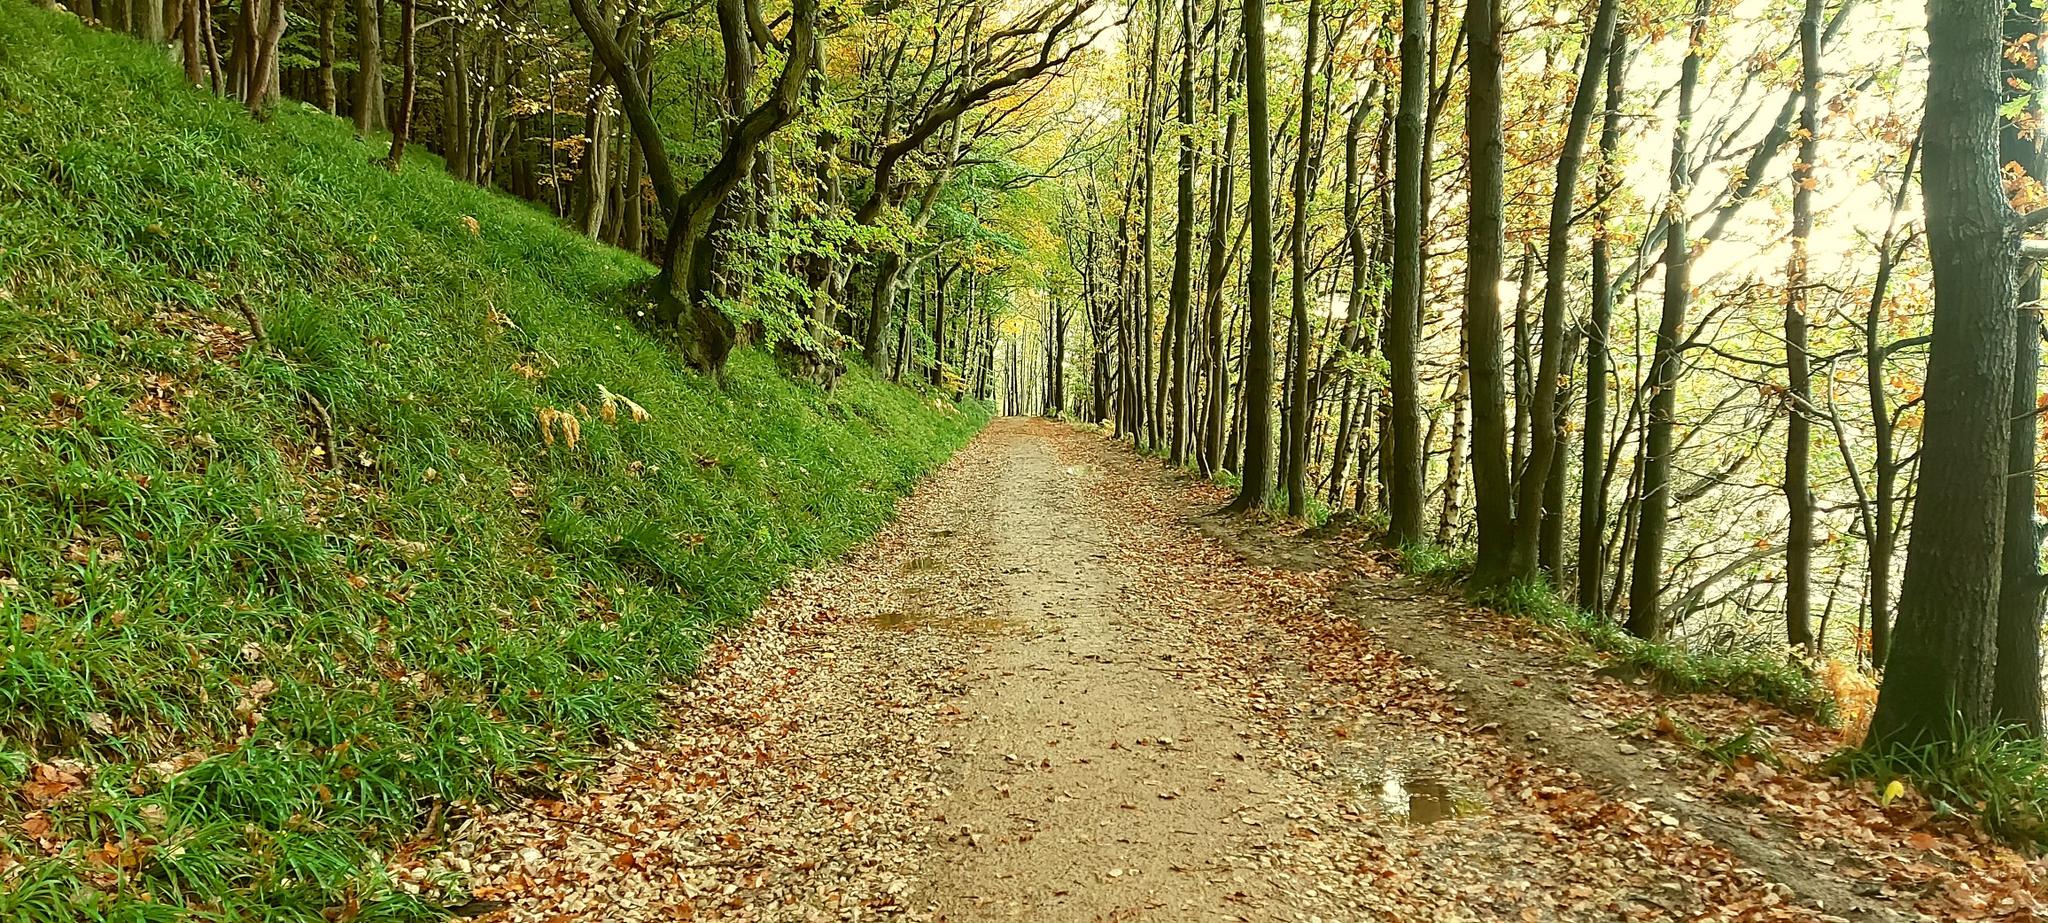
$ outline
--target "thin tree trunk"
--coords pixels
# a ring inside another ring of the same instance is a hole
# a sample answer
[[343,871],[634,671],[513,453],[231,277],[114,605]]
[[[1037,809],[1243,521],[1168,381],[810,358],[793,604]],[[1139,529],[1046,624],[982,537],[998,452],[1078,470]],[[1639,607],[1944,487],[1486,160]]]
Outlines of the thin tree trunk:
[[1186,464],[1190,430],[1188,391],[1190,372],[1188,337],[1192,304],[1192,265],[1194,244],[1196,151],[1195,136],[1195,78],[1197,33],[1193,0],[1184,0],[1182,7],[1182,58],[1177,91],[1179,127],[1176,216],[1174,251],[1167,333],[1171,340],[1170,358],[1172,369],[1165,402],[1170,414],[1166,436],[1169,441],[1168,462],[1177,468]]
[[1625,38],[1618,29],[1612,32],[1607,50],[1606,85],[1596,195],[1599,202],[1590,253],[1590,294],[1585,383],[1586,399],[1582,450],[1577,555],[1577,605],[1586,610],[1604,609],[1605,549],[1603,543],[1607,505],[1606,478],[1603,454],[1606,448],[1609,342],[1612,301],[1608,237],[1611,214],[1607,204],[1620,179],[1613,160],[1619,144]]
[[1251,252],[1248,263],[1247,324],[1243,395],[1245,424],[1244,449],[1240,491],[1228,508],[1239,513],[1263,509],[1271,495],[1272,433],[1271,417],[1273,380],[1272,316],[1273,261],[1271,139],[1268,99],[1264,0],[1243,0],[1241,23],[1245,52],[1247,132],[1250,143],[1250,222]]
[[1799,27],[1801,57],[1799,153],[1791,173],[1793,188],[1791,242],[1783,328],[1788,376],[1787,406],[1788,418],[1784,489],[1790,513],[1786,545],[1786,636],[1788,645],[1810,650],[1815,645],[1811,624],[1811,567],[1814,509],[1809,489],[1811,388],[1807,328],[1808,243],[1813,227],[1813,169],[1817,161],[1820,66],[1819,33],[1823,0],[1805,0]]
[[1565,143],[1558,159],[1546,244],[1546,274],[1542,318],[1542,339],[1530,408],[1530,451],[1515,500],[1517,513],[1511,568],[1516,578],[1534,577],[1538,564],[1543,514],[1562,515],[1560,510],[1545,507],[1544,496],[1550,491],[1552,465],[1561,466],[1562,421],[1557,416],[1559,379],[1563,377],[1566,316],[1566,279],[1570,253],[1570,238],[1581,159],[1595,106],[1595,89],[1599,84],[1618,13],[1617,0],[1600,0],[1568,120]]
[[413,112],[417,87],[416,34],[417,0],[400,0],[401,12],[400,58],[403,75],[401,93],[391,146],[385,164],[388,170],[395,172],[399,171],[412,127]]
[[1664,546],[1668,528],[1676,405],[1676,389],[1683,359],[1678,346],[1690,299],[1688,232],[1683,196],[1690,184],[1688,162],[1690,127],[1712,0],[1699,0],[1693,15],[1680,83],[1677,121],[1673,133],[1670,191],[1672,204],[1666,230],[1664,289],[1649,378],[1650,401],[1646,422],[1644,460],[1629,597],[1628,630],[1640,638],[1662,640],[1668,628],[1660,606]]
[[1293,360],[1286,426],[1287,464],[1284,474],[1288,516],[1298,519],[1306,516],[1308,448],[1310,418],[1310,339],[1308,253],[1308,217],[1313,191],[1309,167],[1313,144],[1315,102],[1314,95],[1321,13],[1320,0],[1310,0],[1306,15],[1304,59],[1296,158],[1293,170],[1293,211],[1290,235],[1292,284],[1291,346],[1289,352]]
[[[2039,566],[2041,543],[2036,523],[2038,410],[2041,332],[2041,272],[2038,262],[2021,265],[2016,300],[2015,360],[2011,395],[2003,526],[2005,543],[2002,558],[1993,709],[1997,719],[2018,734],[2040,738],[2043,728],[2040,636],[2042,616],[2043,584]],[[2007,97],[2022,97],[2023,113],[2017,118],[2001,118],[2001,162],[2023,169],[2032,182],[2045,178],[2038,138],[2028,127],[2037,124],[2041,114],[2037,101],[2041,16],[2038,9],[2023,5],[2008,9],[2004,22],[2004,38],[2009,51],[2004,57],[2010,75],[2005,83]]]

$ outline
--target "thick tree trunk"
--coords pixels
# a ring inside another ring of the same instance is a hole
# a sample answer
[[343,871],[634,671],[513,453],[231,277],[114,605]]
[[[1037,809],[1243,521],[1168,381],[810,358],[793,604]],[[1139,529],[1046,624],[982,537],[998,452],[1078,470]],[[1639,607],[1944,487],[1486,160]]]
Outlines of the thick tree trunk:
[[[335,78],[335,30],[338,0],[321,0],[319,11],[318,36],[318,104],[323,111],[333,114],[337,112],[337,88]],[[195,4],[205,0],[188,0],[189,3]]]
[[[204,86],[208,78],[206,43],[203,30],[205,26],[202,5],[208,0],[184,0],[180,7],[182,24],[181,28],[182,56],[187,82],[195,86]],[[323,20],[323,39],[331,43],[332,18],[330,5]],[[323,46],[323,60],[331,59],[331,45]],[[326,75],[331,83],[331,69]]]
[[[1507,410],[1502,359],[1500,289],[1504,243],[1504,146],[1500,73],[1502,64],[1499,0],[1468,0],[1464,29],[1468,45],[1469,88],[1467,97],[1470,179],[1464,331],[1471,403],[1473,492],[1477,518],[1477,556],[1473,579],[1481,587],[1499,585],[1514,575],[1510,568],[1514,510],[1507,442]],[[1447,506],[1456,499],[1447,491]]]
[[379,0],[355,0],[357,23],[357,71],[353,104],[357,136],[365,136],[385,128],[383,65],[380,22],[381,16]]
[[1927,365],[1921,465],[1931,475],[1921,480],[1910,537],[1896,630],[1868,740],[1875,749],[1949,742],[1990,725],[2008,459],[2015,331],[2011,214],[2002,189],[1998,144],[2002,6],[1977,0],[1932,0],[1929,6],[1928,89],[1923,129],[1926,229],[1935,285],[1933,336]]
[[1425,0],[1402,0],[1402,33],[1400,41],[1400,100],[1395,145],[1393,273],[1385,341],[1390,375],[1390,403],[1384,484],[1387,495],[1390,540],[1397,545],[1423,540],[1423,453],[1416,354],[1422,306],[1423,132],[1431,75],[1424,51],[1429,16]]

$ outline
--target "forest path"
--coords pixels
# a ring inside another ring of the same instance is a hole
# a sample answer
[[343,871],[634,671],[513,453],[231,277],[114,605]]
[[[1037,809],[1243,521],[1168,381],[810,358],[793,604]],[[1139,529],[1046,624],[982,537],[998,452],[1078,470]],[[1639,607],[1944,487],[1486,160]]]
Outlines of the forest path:
[[1252,565],[1204,529],[1201,506],[1219,496],[1085,431],[1037,420],[1000,420],[903,503],[898,520],[843,562],[795,577],[750,624],[713,644],[697,677],[675,694],[671,727],[659,740],[628,743],[586,788],[466,819],[446,851],[397,868],[419,881],[439,870],[470,878],[475,912],[496,920],[1407,920],[1827,919],[1672,815],[1604,794],[1576,773],[1531,760],[1494,725],[1473,719],[1443,676],[1411,660],[1331,603],[1338,578],[1313,568]]

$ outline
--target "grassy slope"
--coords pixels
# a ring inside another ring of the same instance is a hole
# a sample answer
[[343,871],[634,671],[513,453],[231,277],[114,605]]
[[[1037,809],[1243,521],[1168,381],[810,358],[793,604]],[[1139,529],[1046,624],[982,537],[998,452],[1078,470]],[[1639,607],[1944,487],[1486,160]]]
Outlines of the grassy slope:
[[[0,919],[320,919],[323,908],[376,920],[424,913],[375,881],[379,855],[414,838],[440,803],[485,797],[494,785],[573,772],[609,737],[654,727],[658,684],[688,670],[710,629],[745,614],[790,568],[841,551],[883,522],[895,497],[970,435],[984,418],[854,372],[832,396],[787,381],[758,353],[736,355],[727,389],[715,389],[618,317],[621,290],[649,274],[646,264],[576,237],[525,204],[447,179],[426,157],[389,176],[341,122],[287,103],[268,126],[183,85],[165,59],[122,38],[11,1],[0,8],[0,590]],[[536,413],[545,407],[576,414],[582,437],[575,447],[545,444]],[[648,420],[604,419],[607,391],[644,405]],[[330,408],[341,465],[329,471],[316,403]],[[251,343],[239,301],[260,318],[269,342]]]

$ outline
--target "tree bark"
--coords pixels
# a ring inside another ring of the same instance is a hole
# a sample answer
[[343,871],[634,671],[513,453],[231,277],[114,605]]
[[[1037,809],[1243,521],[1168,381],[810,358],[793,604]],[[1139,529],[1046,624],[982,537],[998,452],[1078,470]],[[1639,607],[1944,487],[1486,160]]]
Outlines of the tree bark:
[[[2021,265],[2016,301],[2015,361],[2011,393],[2002,563],[1993,708],[1998,720],[2015,733],[2039,738],[2043,731],[2040,635],[2043,591],[2039,562],[2042,542],[2036,524],[2038,411],[2041,332],[2041,271],[2038,262]],[[2028,4],[2008,8],[2004,21],[2007,98],[2021,97],[2022,114],[2016,118],[2001,118],[2000,161],[2023,170],[2027,184],[2041,183],[2045,170],[2038,139],[2026,126],[2038,124],[2041,113],[2036,94],[2040,76],[2040,12]]]
[[1422,193],[1424,184],[1423,127],[1432,77],[1423,48],[1428,26],[1427,0],[1402,0],[1402,33],[1400,41],[1400,85],[1395,147],[1393,273],[1385,341],[1390,377],[1390,410],[1385,471],[1390,541],[1397,545],[1423,540],[1423,459],[1416,355],[1422,303]]
[[1170,413],[1168,462],[1176,468],[1186,464],[1191,427],[1188,394],[1190,373],[1189,330],[1192,305],[1192,265],[1194,244],[1196,152],[1195,135],[1195,78],[1197,35],[1193,0],[1184,0],[1182,7],[1182,58],[1177,90],[1178,116],[1180,120],[1174,253],[1167,332],[1171,340],[1171,377],[1165,400]]
[[1668,213],[1665,240],[1665,275],[1662,308],[1655,336],[1651,369],[1646,388],[1650,392],[1630,589],[1627,630],[1638,637],[1662,641],[1668,628],[1660,607],[1664,545],[1667,536],[1675,429],[1676,389],[1683,361],[1679,342],[1690,300],[1688,233],[1684,195],[1690,184],[1689,153],[1690,127],[1712,0],[1699,0],[1693,15],[1680,81],[1678,112],[1673,134]]
[[1272,401],[1273,385],[1272,294],[1274,250],[1270,124],[1268,101],[1264,0],[1243,0],[1241,22],[1244,45],[1248,136],[1250,152],[1249,176],[1251,253],[1247,264],[1248,276],[1246,349],[1243,369],[1245,430],[1240,492],[1227,508],[1238,513],[1262,510],[1270,498],[1272,475]]
[[[1500,71],[1502,66],[1500,0],[1468,0],[1464,28],[1467,43],[1470,77],[1467,104],[1470,173],[1464,332],[1472,422],[1471,458],[1477,525],[1477,555],[1473,578],[1478,587],[1496,586],[1515,575],[1510,569],[1514,509],[1507,444],[1507,412],[1502,358],[1500,286],[1504,244],[1504,148]],[[1446,505],[1456,501],[1447,491]]]
[[1817,161],[1820,66],[1819,33],[1823,0],[1805,0],[1799,25],[1801,66],[1798,158],[1791,172],[1793,195],[1790,261],[1788,265],[1784,333],[1788,379],[1786,402],[1788,417],[1784,488],[1789,510],[1788,537],[1786,543],[1786,636],[1788,645],[1809,650],[1815,645],[1811,624],[1811,565],[1814,511],[1809,489],[1811,388],[1807,314],[1808,244],[1813,224],[1813,168]]
[[360,138],[385,128],[383,65],[381,37],[381,15],[379,0],[354,0],[357,19],[357,65],[356,86],[353,103],[356,133]]
[[393,172],[399,171],[412,128],[413,112],[417,87],[416,38],[417,0],[399,0],[401,7],[400,57],[403,77],[398,111],[393,130],[392,142],[385,163],[387,169]]
[[1285,483],[1288,516],[1298,519],[1306,516],[1308,451],[1310,420],[1310,311],[1308,263],[1308,216],[1314,190],[1309,167],[1314,144],[1315,83],[1321,14],[1321,0],[1309,0],[1305,26],[1304,57],[1297,148],[1292,181],[1294,199],[1290,234],[1292,286],[1291,346],[1289,352],[1294,364],[1291,375],[1286,426],[1287,452]]
[[[337,113],[337,89],[334,70],[335,60],[335,30],[338,0],[322,0],[319,8],[318,57],[318,104],[322,110],[330,114]],[[205,0],[187,0],[191,4],[196,4]]]
[[1533,579],[1540,564],[1541,525],[1544,514],[1561,515],[1561,511],[1546,507],[1553,465],[1562,468],[1562,422],[1557,415],[1559,384],[1566,371],[1563,360],[1566,322],[1566,280],[1571,251],[1571,234],[1582,154],[1595,106],[1596,94],[1614,32],[1619,3],[1614,0],[1601,0],[1590,32],[1558,162],[1547,231],[1541,345],[1534,378],[1533,397],[1527,402],[1530,415],[1529,451],[1514,503],[1516,513],[1510,570],[1515,579]]
[[1922,171],[1928,244],[1934,275],[1933,337],[1927,365],[1921,465],[1937,475],[1922,479],[1910,536],[1896,629],[1867,744],[1880,751],[1920,744],[1944,745],[1989,725],[1991,714],[2008,457],[2015,336],[2012,215],[2002,191],[1998,132],[2001,95],[2001,6],[1981,0],[1932,0],[1929,6],[1928,84]]
[[1624,93],[1622,69],[1626,52],[1625,36],[1615,28],[1606,51],[1605,90],[1596,194],[1598,201],[1590,257],[1590,300],[1586,350],[1585,403],[1581,467],[1575,599],[1581,610],[1603,611],[1606,556],[1603,540],[1606,526],[1607,496],[1603,453],[1606,449],[1609,345],[1612,299],[1608,237],[1612,211],[1607,204],[1619,181],[1614,162],[1620,136],[1620,106]]

